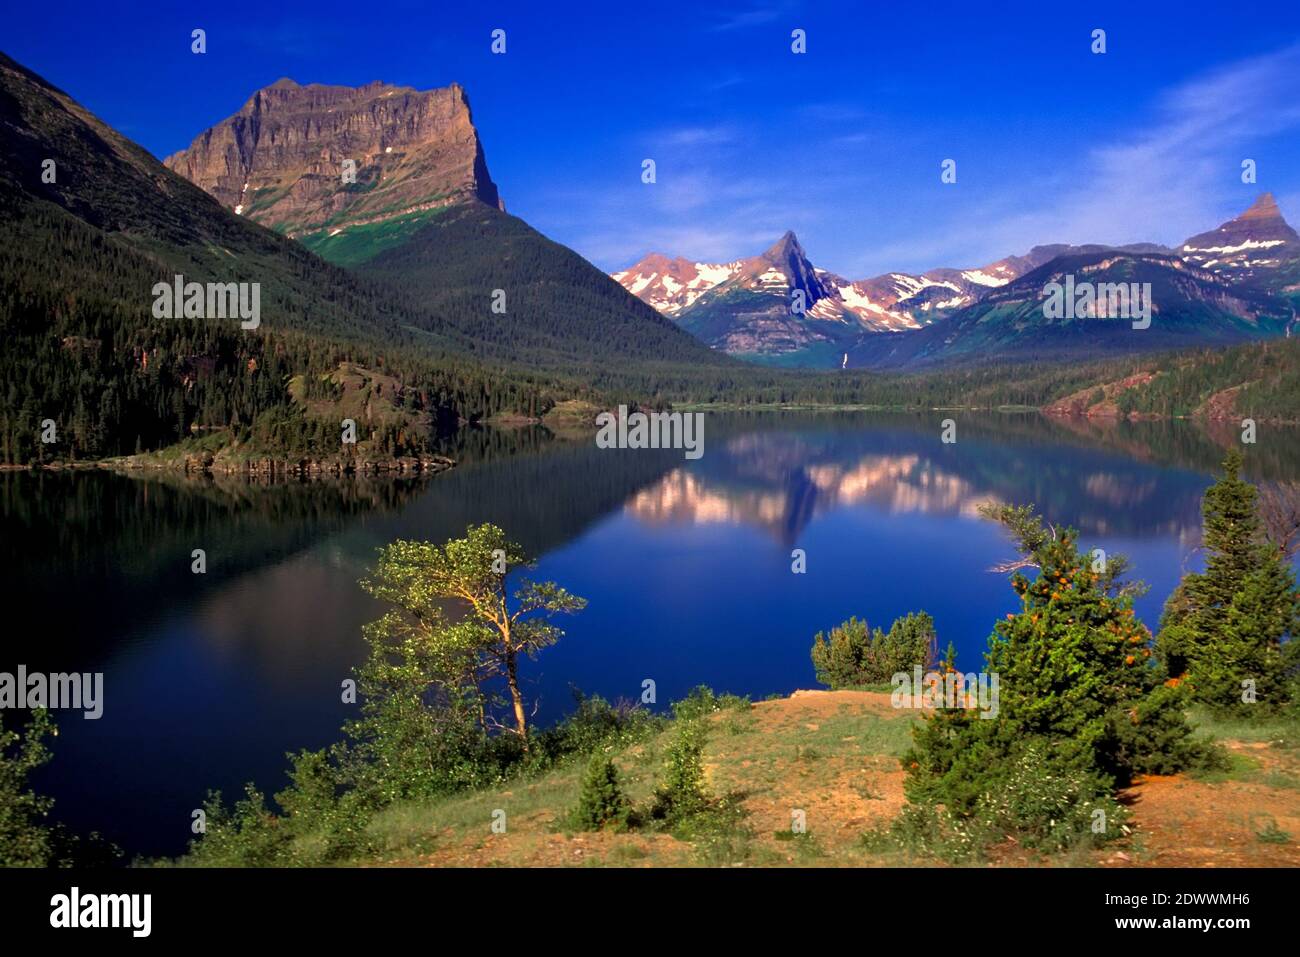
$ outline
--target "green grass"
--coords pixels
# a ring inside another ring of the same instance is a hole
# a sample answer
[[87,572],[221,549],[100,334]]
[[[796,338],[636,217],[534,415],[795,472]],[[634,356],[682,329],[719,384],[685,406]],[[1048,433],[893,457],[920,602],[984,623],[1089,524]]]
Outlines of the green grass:
[[1197,707],[1191,710],[1189,717],[1197,729],[1217,739],[1233,739],[1250,743],[1265,743],[1272,747],[1293,750],[1300,749],[1300,721],[1282,716],[1272,716],[1256,719],[1217,716],[1205,709]]
[[300,236],[298,241],[325,259],[340,266],[351,267],[368,261],[387,249],[400,244],[444,211],[441,207],[392,218],[378,223],[348,227],[336,235],[330,235],[332,229],[328,228]]
[[[576,833],[568,822],[568,813],[577,805],[588,754],[574,755],[542,770],[523,772],[501,784],[468,793],[399,804],[377,813],[365,831],[373,850],[354,863],[456,866],[870,866],[932,866],[944,863],[927,842],[871,842],[872,829],[894,819],[885,803],[896,790],[900,756],[910,747],[917,713],[846,702],[828,707],[827,700],[751,706],[744,698],[699,695],[681,709],[708,727],[703,757],[712,802],[707,810],[665,828],[644,816],[664,778],[664,760],[676,730],[670,721],[640,741],[610,750],[623,792],[643,817],[636,828],[622,833]],[[1236,779],[1274,788],[1300,788],[1290,751],[1281,762],[1260,759],[1270,752],[1254,745],[1293,748],[1296,729],[1283,719],[1250,723],[1195,713],[1202,732],[1217,740],[1232,739],[1248,746],[1229,750],[1227,767],[1197,777],[1208,784]],[[1288,845],[1293,838],[1266,814],[1248,825],[1259,845]],[[1097,852],[1080,848],[1023,861],[1058,866],[1092,866]],[[1143,837],[1136,831],[1119,847],[1131,855],[1143,854]],[[795,808],[807,811],[807,832],[794,833],[790,814]],[[492,832],[493,815],[499,810],[506,812],[506,835]],[[1002,847],[1011,860],[1002,863],[1022,863],[1017,847]]]

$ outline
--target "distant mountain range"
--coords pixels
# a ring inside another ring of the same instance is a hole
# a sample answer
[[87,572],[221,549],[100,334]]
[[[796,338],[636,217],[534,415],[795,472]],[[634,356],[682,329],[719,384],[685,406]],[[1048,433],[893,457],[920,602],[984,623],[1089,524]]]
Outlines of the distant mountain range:
[[[974,269],[936,269],[920,274],[896,272],[854,282],[814,266],[790,231],[762,255],[721,264],[695,262],[653,253],[612,278],[715,349],[767,363],[819,367],[913,367],[940,362],[1138,352],[1192,345],[1210,345],[1288,334],[1300,295],[1300,238],[1284,220],[1271,194],[1263,194],[1244,214],[1212,231],[1195,236],[1173,249],[1150,243],[1119,246],[1046,244]],[[1152,283],[1152,328],[1138,331],[1105,315],[1059,321],[1043,316],[1043,287],[1070,274],[1078,281]]]

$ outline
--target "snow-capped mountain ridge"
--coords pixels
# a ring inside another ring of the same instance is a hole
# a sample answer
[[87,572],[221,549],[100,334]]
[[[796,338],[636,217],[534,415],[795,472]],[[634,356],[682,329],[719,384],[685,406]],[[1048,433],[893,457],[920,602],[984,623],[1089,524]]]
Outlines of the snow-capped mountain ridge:
[[1285,221],[1271,193],[1264,193],[1242,214],[1212,230],[1190,238],[1176,250],[1182,258],[1204,268],[1239,279],[1253,278],[1256,270],[1275,269],[1300,257],[1300,235]]
[[[800,353],[800,364],[840,365],[846,351],[851,361],[882,334],[918,334],[932,324],[946,327],[969,313],[999,300],[1005,288],[1055,259],[1115,255],[1127,261],[1160,256],[1173,267],[1195,267],[1197,282],[1238,287],[1243,294],[1285,298],[1300,291],[1300,236],[1283,219],[1272,196],[1266,192],[1241,215],[1172,249],[1152,242],[1120,246],[1049,244],[972,269],[937,268],[921,273],[892,272],[854,281],[813,265],[791,231],[760,255],[723,264],[695,263],[654,253],[612,278],[714,348],[741,355],[786,361]],[[1225,305],[1232,294],[1218,288],[1201,293],[1171,293],[1174,308],[1211,308],[1235,315],[1243,310]]]
[[933,319],[931,314],[959,308],[977,301],[982,290],[1005,284],[1040,262],[1015,257],[971,270],[939,269],[918,275],[896,272],[861,280],[851,280],[812,265],[794,233],[790,231],[761,255],[724,263],[703,263],[653,252],[611,278],[664,314],[677,319],[707,294],[744,290],[785,295],[799,288],[805,293],[805,312],[810,319],[844,322],[860,326],[865,331],[898,331],[920,328]]

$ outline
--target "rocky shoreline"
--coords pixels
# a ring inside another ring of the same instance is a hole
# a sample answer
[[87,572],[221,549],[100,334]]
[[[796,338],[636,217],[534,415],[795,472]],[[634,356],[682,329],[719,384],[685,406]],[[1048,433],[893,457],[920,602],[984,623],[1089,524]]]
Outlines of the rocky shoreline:
[[454,467],[454,459],[438,455],[400,457],[389,459],[342,458],[322,459],[305,458],[289,460],[269,457],[233,460],[206,454],[189,455],[166,462],[146,455],[90,461],[62,462],[0,466],[3,471],[37,470],[56,471],[73,471],[103,468],[111,470],[177,472],[187,474],[219,474],[228,476],[243,475],[262,477],[319,477],[361,474],[372,475],[433,475]]

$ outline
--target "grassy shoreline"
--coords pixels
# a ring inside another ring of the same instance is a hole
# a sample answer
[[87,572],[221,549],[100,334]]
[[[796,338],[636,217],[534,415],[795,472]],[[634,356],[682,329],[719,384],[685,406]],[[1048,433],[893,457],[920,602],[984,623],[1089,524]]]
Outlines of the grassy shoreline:
[[[738,866],[894,867],[944,865],[914,849],[875,850],[863,837],[871,828],[896,818],[904,804],[902,757],[919,712],[893,708],[887,691],[804,691],[759,702],[736,699],[704,718],[708,729],[703,759],[709,789],[737,812],[696,831],[575,831],[565,819],[578,800],[586,755],[574,755],[542,773],[516,775],[494,786],[428,800],[399,803],[379,812],[365,829],[373,849],[340,865],[423,867],[508,866],[545,867]],[[1203,731],[1227,748],[1233,759],[1228,770],[1209,775],[1184,774],[1139,780],[1122,798],[1134,808],[1135,826],[1127,840],[1098,849],[1058,854],[1034,854],[1008,841],[988,863],[994,866],[1300,866],[1300,752],[1300,727],[1282,720],[1250,725],[1193,715]],[[614,760],[629,799],[648,801],[673,733],[673,720],[645,739],[604,749]],[[808,827],[802,834],[791,829],[793,812],[802,810]],[[504,811],[505,832],[492,832],[493,814]],[[186,857],[156,865],[205,866]]]

